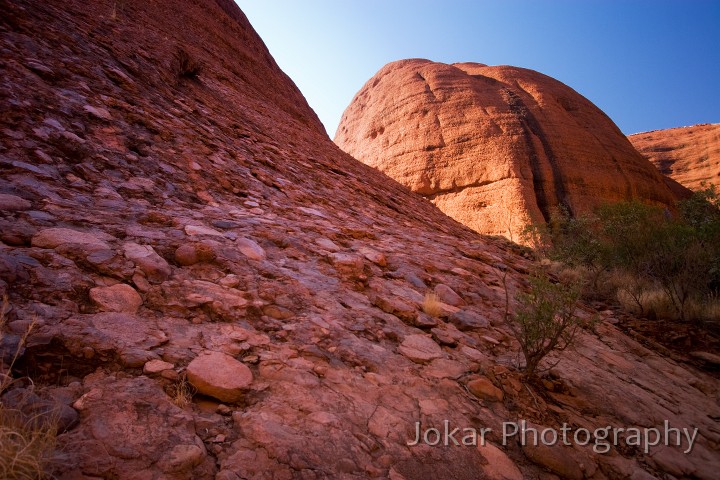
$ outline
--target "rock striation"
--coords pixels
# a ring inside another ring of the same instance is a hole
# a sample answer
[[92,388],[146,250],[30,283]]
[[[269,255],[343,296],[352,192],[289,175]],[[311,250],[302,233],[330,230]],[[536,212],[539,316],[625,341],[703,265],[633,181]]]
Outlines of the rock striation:
[[703,183],[720,187],[720,124],[705,124],[699,125],[640,133],[628,136],[629,140],[637,150],[658,168],[660,172],[692,190],[701,189]]
[[[231,0],[184,0],[153,2],[0,0],[0,289],[8,298],[5,333],[0,339],[0,375],[30,376],[33,383],[17,380],[0,398],[4,406],[19,398],[29,399],[34,416],[57,412],[63,420],[58,446],[62,454],[50,473],[62,479],[167,479],[171,480],[306,479],[550,478],[545,470],[589,478],[716,478],[718,451],[718,380],[707,372],[649,350],[613,326],[617,319],[607,312],[595,332],[582,332],[578,348],[553,369],[552,389],[533,394],[521,381],[517,346],[504,319],[505,283],[511,294],[525,288],[529,263],[502,239],[481,237],[383,174],[353,159],[332,143],[293,83],[282,73],[242,13]],[[700,428],[692,454],[683,455],[678,448],[654,449],[648,454],[622,445],[603,456],[584,446],[529,450],[501,436],[503,422],[520,418],[545,427],[661,426],[663,421]],[[428,427],[492,428],[485,446],[409,446],[417,421]],[[35,324],[13,372],[7,371],[22,334]],[[424,298],[433,291],[441,300],[435,317],[423,312]],[[189,56],[190,69],[177,63],[180,48]],[[597,312],[584,305],[578,313],[589,318]]]
[[334,140],[344,150],[365,163],[376,168],[430,200],[448,215],[478,232],[505,235],[512,238],[529,222],[547,220],[556,205],[563,204],[574,213],[587,212],[603,202],[635,199],[670,206],[676,197],[652,165],[640,156],[610,119],[589,101],[561,82],[531,70],[508,66],[490,66],[474,63],[445,64],[419,59],[391,62],[379,71],[362,87],[344,113]]

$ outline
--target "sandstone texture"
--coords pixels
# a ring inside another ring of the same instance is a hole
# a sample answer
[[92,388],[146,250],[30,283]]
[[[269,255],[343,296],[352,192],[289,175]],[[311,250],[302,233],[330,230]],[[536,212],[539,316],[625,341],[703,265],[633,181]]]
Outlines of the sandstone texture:
[[[242,12],[229,0],[177,0],[173,2],[60,1],[0,0],[0,192],[4,206],[0,213],[0,295],[8,295],[7,322],[0,343],[0,371],[18,378],[0,398],[4,406],[35,385],[37,398],[28,396],[43,416],[57,411],[63,420],[58,442],[61,458],[50,473],[57,479],[273,480],[390,478],[399,480],[556,478],[549,473],[599,479],[644,478],[716,478],[718,461],[718,380],[711,370],[653,352],[618,329],[611,311],[593,331],[582,331],[577,344],[552,371],[553,391],[523,385],[517,345],[505,320],[504,279],[511,294],[526,289],[530,263],[505,239],[484,237],[444,215],[438,208],[378,171],[353,159],[333,144],[296,87],[278,67]],[[595,455],[589,447],[573,447],[566,463],[555,451],[523,449],[515,440],[502,444],[502,423],[522,419],[548,427],[661,426],[698,427],[696,446],[688,456],[677,448],[643,451],[620,446],[607,455]],[[487,447],[409,445],[417,421],[428,427],[492,428]],[[179,47],[204,66],[195,77],[178,69],[176,58]],[[433,292],[450,302],[432,319],[421,311],[425,296]],[[23,333],[36,322],[13,372],[5,368]],[[597,312],[585,304],[577,312],[590,320]]]
[[635,199],[661,205],[671,205],[677,197],[654,167],[638,153],[611,120],[588,100],[561,82],[531,70],[508,66],[489,66],[473,63],[445,64],[419,59],[396,61],[385,66],[362,87],[344,113],[334,140],[344,150],[365,163],[378,169],[431,201],[449,216],[481,233],[500,234],[515,240],[526,223],[546,221],[559,204],[566,205],[573,214],[588,212],[601,203]]
[[694,126],[652,131],[627,136],[635,148],[658,168],[660,172],[692,190],[701,190],[703,184],[720,186],[720,124],[703,124]]

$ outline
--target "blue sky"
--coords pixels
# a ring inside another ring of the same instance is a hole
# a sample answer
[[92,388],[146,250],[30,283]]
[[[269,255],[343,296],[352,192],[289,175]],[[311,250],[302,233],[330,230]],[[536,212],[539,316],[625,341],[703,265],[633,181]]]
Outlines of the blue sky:
[[604,110],[626,134],[644,131],[720,121],[720,0],[635,0],[506,0],[502,1],[348,0],[236,0],[264,41],[278,64],[296,83],[333,138],[342,113],[360,87],[386,63],[405,58],[423,58],[446,63],[471,61],[493,65],[505,64],[534,69],[557,79],[573,88]]

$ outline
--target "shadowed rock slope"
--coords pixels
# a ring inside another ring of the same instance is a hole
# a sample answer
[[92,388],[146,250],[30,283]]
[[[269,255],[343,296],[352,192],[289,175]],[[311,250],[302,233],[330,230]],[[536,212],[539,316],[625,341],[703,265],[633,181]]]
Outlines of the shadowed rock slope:
[[647,132],[627,136],[634,147],[657,167],[661,173],[670,177],[691,190],[696,190],[702,188],[702,182],[720,186],[720,124],[705,124],[700,125]]
[[535,71],[508,66],[487,66],[475,63],[445,64],[418,59],[389,63],[363,86],[344,113],[334,140],[342,149],[428,198],[451,217],[481,233],[501,234],[511,237],[531,221],[547,220],[553,207],[563,203],[574,213],[586,212],[603,202],[636,199],[663,205],[672,205],[675,197],[656,170],[640,156],[609,118],[589,101],[567,86]]
[[[586,333],[541,389],[523,386],[517,365],[518,347],[504,321],[504,271],[511,294],[524,287],[528,263],[498,240],[487,240],[443,215],[433,205],[335,147],[292,82],[281,72],[241,12],[230,1],[180,0],[173,2],[0,1],[0,290],[9,296],[7,333],[0,344],[0,369],[6,370],[18,337],[33,320],[37,322],[13,375],[29,375],[37,387],[31,396],[21,381],[1,398],[7,405],[24,394],[34,412],[56,408],[61,414],[60,460],[53,470],[61,479],[402,479],[549,478],[548,470],[566,478],[649,478],[666,475],[713,478],[718,457],[718,381],[700,370],[653,353],[615,329],[615,314],[605,311],[596,333]],[[653,448],[648,454],[625,445],[601,455],[586,446],[522,447],[514,438],[502,445],[502,423],[521,418],[546,427],[662,426],[662,421],[701,429],[691,456],[679,448]],[[487,446],[408,446],[419,420],[423,427],[443,427],[445,419],[455,428],[492,428]],[[442,301],[440,318],[428,317],[419,307],[427,290],[435,290]],[[175,60],[180,47],[190,56],[183,67]],[[587,317],[595,313],[584,306],[577,314]],[[187,389],[198,391],[189,404]]]

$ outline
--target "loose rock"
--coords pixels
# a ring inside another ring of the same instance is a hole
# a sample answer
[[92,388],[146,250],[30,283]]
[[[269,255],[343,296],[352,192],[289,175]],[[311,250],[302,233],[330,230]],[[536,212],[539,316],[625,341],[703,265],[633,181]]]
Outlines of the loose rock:
[[89,293],[91,299],[102,311],[113,312],[135,313],[142,303],[142,298],[133,288],[126,284],[118,284],[108,287],[96,287],[91,289]]
[[20,197],[14,195],[4,194],[0,194],[0,211],[21,211],[30,209],[32,207],[32,203]]
[[502,401],[504,397],[503,391],[495,386],[490,380],[484,377],[482,377],[470,381],[467,385],[468,390],[475,396],[484,400],[495,401]]
[[446,285],[442,284],[438,284],[434,289],[434,291],[438,296],[443,303],[454,306],[459,307],[465,304],[465,302],[456,292]]
[[217,352],[204,352],[193,360],[187,367],[187,379],[201,393],[216,398],[221,401],[234,404],[242,399],[244,391],[249,387],[253,380],[252,372],[246,365],[225,354]]
[[439,345],[428,336],[420,334],[416,334],[406,337],[398,349],[399,353],[407,357],[414,362],[419,363],[426,363],[438,358],[443,357],[443,352]]
[[260,261],[266,259],[266,254],[264,249],[254,241],[250,239],[246,238],[239,238],[235,241],[241,253],[247,257],[252,260]]
[[53,249],[65,244],[75,244],[83,246],[89,251],[98,250],[109,250],[110,246],[105,241],[101,240],[93,234],[85,232],[64,228],[47,228],[34,235],[32,239],[32,245],[36,247]]

